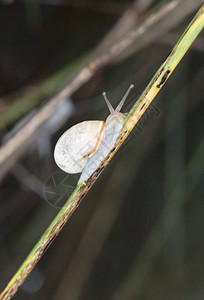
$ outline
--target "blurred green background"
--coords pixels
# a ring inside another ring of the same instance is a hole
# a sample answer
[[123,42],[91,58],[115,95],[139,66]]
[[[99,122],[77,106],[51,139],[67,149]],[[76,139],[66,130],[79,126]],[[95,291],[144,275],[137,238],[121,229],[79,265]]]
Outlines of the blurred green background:
[[[204,299],[204,238],[203,166],[204,138],[203,134],[204,88],[204,32],[199,36],[129,137],[48,250],[15,295],[13,299],[91,299],[134,299],[145,300],[174,299],[197,300]],[[74,124],[86,120],[105,120],[108,111],[101,94],[105,90],[112,104],[116,106],[130,84],[134,83],[135,87],[124,106],[124,113],[129,110],[173,47],[203,1],[181,1],[182,5],[175,7],[173,14],[159,20],[155,27],[143,33],[132,47],[98,71],[89,82],[82,87],[70,98],[65,100],[48,119],[13,167],[1,178],[0,186],[0,286],[2,290],[50,223],[74,188],[79,176],[64,173],[54,164],[53,153],[55,143],[63,132]],[[0,7],[0,134],[2,145],[39,109],[68,82],[73,75],[91,56],[96,46],[103,54],[108,47],[103,48],[101,42],[118,22],[126,11],[131,28],[135,28],[156,11],[172,1],[59,1],[3,1]],[[125,34],[121,26],[118,33]],[[110,45],[116,42],[111,38]]]

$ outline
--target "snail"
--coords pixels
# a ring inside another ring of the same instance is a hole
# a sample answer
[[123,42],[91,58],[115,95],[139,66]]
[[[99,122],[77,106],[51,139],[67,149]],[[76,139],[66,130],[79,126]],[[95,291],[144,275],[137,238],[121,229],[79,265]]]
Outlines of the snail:
[[123,126],[123,122],[126,115],[120,112],[121,109],[130,91],[135,86],[131,84],[127,91],[115,110],[113,108],[107,97],[105,92],[103,92],[103,96],[109,109],[110,114],[105,121],[94,120],[81,122],[73,126],[62,135],[57,142],[54,151],[54,159],[59,168],[70,174],[81,173],[78,183],[79,184],[87,180],[94,172],[112,149]]

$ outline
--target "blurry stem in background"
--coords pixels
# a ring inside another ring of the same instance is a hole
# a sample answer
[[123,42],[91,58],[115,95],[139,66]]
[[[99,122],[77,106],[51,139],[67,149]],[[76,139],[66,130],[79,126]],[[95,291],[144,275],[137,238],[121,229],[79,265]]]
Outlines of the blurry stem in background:
[[[188,4],[183,7],[183,0],[172,0],[150,15],[134,29],[123,36],[123,38],[114,43],[99,56],[95,55],[95,51],[90,55],[89,64],[81,68],[77,75],[72,77],[74,78],[56,95],[52,98],[28,121],[26,125],[21,128],[11,139],[0,148],[0,181],[22,155],[31,142],[35,137],[41,125],[49,118],[60,103],[77,90],[93,76],[96,72],[98,70],[107,64],[113,61],[137,41],[137,50],[148,43],[150,43],[156,35],[166,32],[167,28],[166,26],[160,26],[158,27],[157,22],[164,20],[165,22],[169,14],[173,12],[178,8],[186,11],[186,15],[190,13],[189,8],[196,8],[201,1],[200,0],[188,1]],[[145,35],[145,38],[139,39],[140,37]],[[172,21],[170,26],[173,26]]]
[[[0,129],[4,129],[5,127],[9,125],[28,111],[34,107],[44,99],[50,95],[55,93],[57,88],[59,89],[59,85],[63,82],[65,78],[69,77],[71,73],[75,72],[75,69],[80,68],[82,64],[84,65],[86,59],[88,54],[86,54],[70,63],[66,66],[44,80],[40,82],[35,86],[29,86],[21,90],[16,93],[0,98],[4,104],[0,104]],[[126,25],[123,30],[127,31],[127,26],[123,21],[123,15],[119,20],[113,27],[105,36],[94,51],[96,55],[97,49],[101,49],[104,51],[114,43],[112,39],[110,44],[109,35],[117,34],[115,27],[119,30],[119,24],[124,27]],[[35,15],[36,11],[34,8],[34,14],[32,5],[37,7],[40,3],[40,1],[35,2],[31,0],[29,3],[25,2],[25,6],[27,13],[27,18],[30,20],[34,15],[34,22],[36,22],[36,17]],[[102,46],[108,38],[109,44],[106,43],[106,49]],[[133,23],[132,16],[129,22]],[[64,5],[69,5],[72,3],[64,3]],[[15,103],[10,104],[11,100]],[[59,2],[55,5],[61,5]],[[126,10],[124,14],[126,16]],[[7,108],[7,102],[9,103]],[[39,19],[37,16],[37,20]],[[31,25],[31,27],[35,24]]]
[[[135,0],[133,4],[127,9],[121,17],[112,28],[106,35],[101,42],[100,42],[95,51],[95,55],[98,55],[103,53],[109,47],[114,43],[115,43],[130,30],[139,18],[141,16],[142,12],[145,12],[151,5],[153,1],[154,0],[149,0],[145,1],[141,0]],[[162,13],[160,16],[161,17]]]
[[[198,146],[195,154],[189,163],[186,170],[181,175],[171,194],[170,194],[159,219],[158,220],[152,230],[145,242],[140,252],[137,256],[136,260],[132,263],[132,267],[128,274],[124,280],[120,285],[116,291],[112,299],[116,300],[131,299],[136,299],[140,294],[145,277],[149,274],[151,268],[159,252],[166,242],[174,227],[179,220],[182,214],[183,208],[190,197],[193,190],[203,174],[203,164],[204,142],[204,136]],[[180,189],[183,183],[183,180],[185,173],[187,181],[193,183],[188,187],[184,197],[180,195]],[[165,234],[163,228],[163,220],[166,219],[166,223]]]
[[[88,53],[79,58],[70,63],[66,66],[44,80],[35,85],[28,86],[18,91],[11,95],[7,96],[1,98],[0,109],[0,130],[4,129],[5,131],[6,126],[11,126],[13,122],[14,122],[27,112],[41,103],[45,98],[49,98],[51,95],[56,93],[56,90],[60,88],[65,79],[70,77],[77,69],[81,69],[84,65],[87,60]],[[151,3],[142,4],[141,1],[137,1],[137,6],[133,9],[127,9],[121,17],[113,27],[105,36],[96,48],[90,55],[93,61],[93,58],[103,54],[109,48],[126,32],[130,29],[130,27],[137,21],[139,14],[141,18],[141,11],[145,11],[150,4],[151,4],[152,0],[147,0]],[[159,20],[163,15],[158,11],[158,18],[155,18],[155,22]],[[34,3],[28,4],[27,2],[26,6],[35,5]],[[35,4],[38,5],[38,2]],[[46,117],[49,118],[49,115]]]
[[[202,5],[203,1],[199,0],[175,0],[171,1],[167,1],[163,6],[162,1],[156,4],[156,7],[154,6],[149,13],[150,13],[149,17],[147,20],[147,24],[148,22],[152,23],[151,30],[145,32],[145,38],[142,36],[132,43],[126,50],[127,51],[122,52],[120,56],[115,58],[114,62],[122,60],[129,56],[137,51],[141,50],[141,48],[146,47],[152,42],[154,42],[159,39],[159,42],[162,42],[163,36],[165,39],[166,33],[167,33],[178,24],[182,24],[182,21],[190,14],[197,10],[198,6]],[[141,31],[145,30],[143,26],[139,26]],[[180,34],[177,39],[174,40],[172,46],[175,42],[179,38]],[[158,18],[157,9],[160,13]],[[157,19],[157,22],[154,20]]]
[[[115,146],[87,182],[77,186],[75,190],[43,235],[11,280],[0,296],[0,299],[10,299],[15,294],[17,290],[40,259],[43,254],[54,239],[58,234],[69,218],[81,202],[98,177],[130,133],[131,131],[149,106],[168,78],[178,64],[189,48],[204,26],[204,3],[186,30],[167,58],[158,70],[150,82],[129,113],[125,120],[124,125],[117,139]],[[170,206],[170,213],[172,208]]]
[[[4,129],[26,113],[43,101],[43,99],[50,97],[50,95],[56,93],[56,91],[62,84],[65,78],[67,78],[77,70],[75,69],[81,68],[82,64],[84,65],[87,58],[88,54],[86,54],[77,59],[70,63],[66,66],[44,80],[40,82],[35,86],[29,86],[20,90],[12,95],[1,97],[0,110],[0,130]],[[98,56],[105,52],[112,45],[116,42],[116,39],[120,38],[123,33],[127,32],[130,26],[134,24],[139,14],[136,10],[128,9],[121,17],[113,27],[105,36],[99,44],[94,51],[94,55],[91,52],[91,58],[93,56]],[[39,4],[39,1],[35,3],[32,1],[25,4],[28,19],[33,18],[36,23],[36,15],[35,17],[36,10]],[[138,8],[137,4],[137,10],[141,11],[141,4]],[[143,4],[142,11],[146,8]],[[33,12],[32,6],[36,6]],[[31,24],[31,27],[36,25],[35,24]],[[32,19],[28,24],[32,23]],[[125,21],[128,17],[128,22]],[[37,16],[37,20],[39,19]],[[149,0],[151,2],[153,1]]]

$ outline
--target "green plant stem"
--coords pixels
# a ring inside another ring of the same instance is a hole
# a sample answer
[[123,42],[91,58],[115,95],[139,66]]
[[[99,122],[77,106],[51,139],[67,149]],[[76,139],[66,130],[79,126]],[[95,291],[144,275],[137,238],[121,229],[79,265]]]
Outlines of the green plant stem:
[[78,206],[93,184],[127,137],[140,118],[144,113],[173,71],[189,48],[204,26],[204,4],[203,4],[186,30],[167,58],[161,66],[133,107],[126,118],[122,129],[114,147],[93,175],[88,179],[86,183],[83,183],[77,187],[64,206],[57,215],[53,221],[38,242],[23,263],[6,287],[0,296],[0,299],[10,299],[15,294],[17,290],[40,259],[43,254],[54,239],[56,237],[71,215]]

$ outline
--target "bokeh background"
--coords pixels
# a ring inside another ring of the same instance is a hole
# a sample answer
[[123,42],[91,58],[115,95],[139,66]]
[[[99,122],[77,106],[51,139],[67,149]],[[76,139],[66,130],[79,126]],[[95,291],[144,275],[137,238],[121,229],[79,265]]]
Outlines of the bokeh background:
[[[204,139],[203,134],[204,84],[204,32],[201,33],[127,140],[106,169],[27,279],[13,299],[81,299],[135,299],[144,300],[161,299],[204,300],[204,241],[203,160]],[[116,58],[100,68],[89,81],[61,103],[26,145],[19,145],[22,155],[15,160],[5,173],[0,166],[0,286],[2,290],[50,223],[74,188],[79,176],[64,174],[54,163],[53,152],[56,141],[64,131],[74,124],[86,120],[105,120],[108,111],[101,94],[104,90],[115,107],[130,84],[134,83],[135,87],[124,106],[124,113],[129,110],[167,56],[199,8],[203,1],[124,1],[120,0],[80,1],[51,0],[43,1],[20,1],[4,0],[0,6],[0,135],[2,146],[57,93],[67,84],[77,71],[97,54],[104,53],[130,30],[142,24],[160,10],[164,9],[172,2],[176,7],[162,18],[162,12],[153,26],[142,34],[133,45]]]

